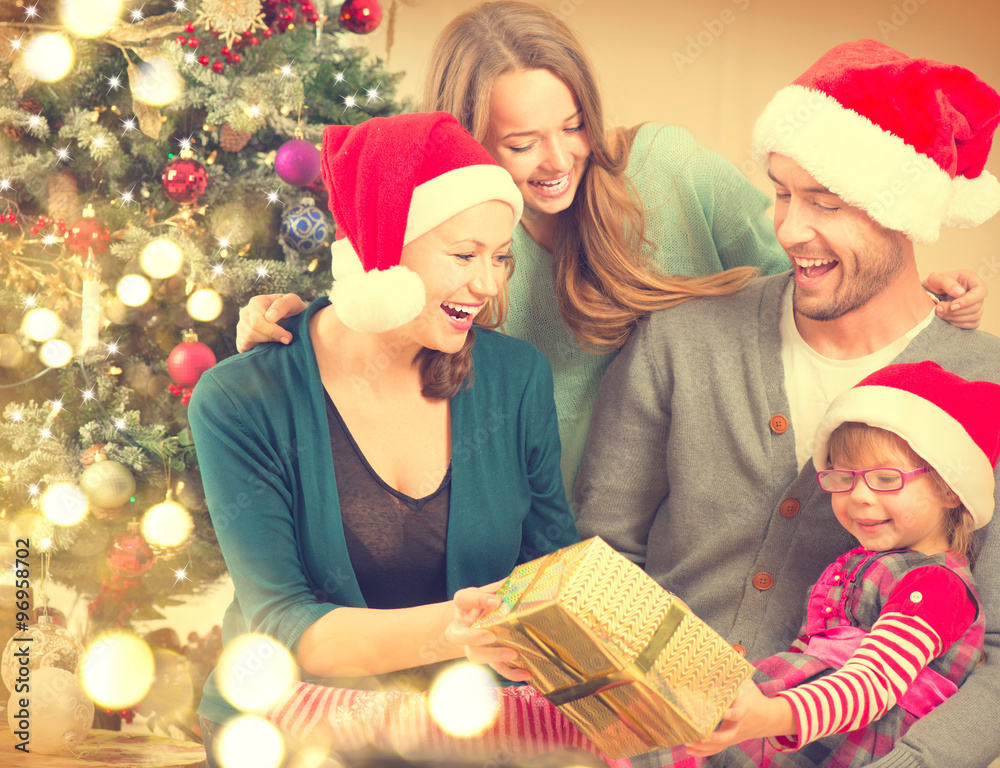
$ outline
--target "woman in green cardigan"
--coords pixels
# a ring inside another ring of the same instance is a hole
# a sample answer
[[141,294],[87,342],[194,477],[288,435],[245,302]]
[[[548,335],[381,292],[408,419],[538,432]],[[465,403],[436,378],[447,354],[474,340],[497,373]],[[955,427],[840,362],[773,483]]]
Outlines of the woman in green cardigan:
[[[287,646],[306,678],[348,678],[392,673],[466,655],[491,664],[512,679],[525,679],[525,672],[509,667],[514,651],[489,645],[493,635],[469,628],[481,609],[496,603],[492,593],[516,564],[579,540],[559,472],[560,450],[549,363],[533,346],[482,327],[502,319],[511,234],[523,202],[510,177],[450,114],[437,113],[371,120],[357,127],[332,126],[324,133],[323,174],[328,187],[339,190],[331,205],[345,237],[335,245],[342,271],[337,290],[314,303],[290,323],[296,340],[287,346],[271,345],[222,361],[202,376],[191,399],[189,414],[211,518],[236,591],[222,626],[225,643],[247,632],[267,634]],[[227,687],[218,668],[207,681],[200,709],[210,760],[218,729],[240,712],[219,692]]]
[[[701,145],[681,127],[649,124],[605,131],[602,101],[587,56],[568,26],[547,10],[512,0],[482,3],[454,19],[442,33],[430,55],[423,108],[451,112],[513,177],[524,197],[524,209],[511,250],[517,265],[510,287],[510,310],[503,332],[533,343],[552,363],[566,487],[571,494],[590,424],[590,416],[601,376],[642,316],[696,296],[726,294],[746,283],[754,273],[775,274],[791,268],[765,213],[771,202],[727,160]],[[286,341],[291,333],[276,321],[305,307],[295,295],[256,296],[241,314],[236,345],[242,352],[263,341]],[[938,306],[943,317],[966,328],[978,325],[986,289],[974,272],[960,272],[953,276],[932,275],[927,286],[935,293],[963,297]]]

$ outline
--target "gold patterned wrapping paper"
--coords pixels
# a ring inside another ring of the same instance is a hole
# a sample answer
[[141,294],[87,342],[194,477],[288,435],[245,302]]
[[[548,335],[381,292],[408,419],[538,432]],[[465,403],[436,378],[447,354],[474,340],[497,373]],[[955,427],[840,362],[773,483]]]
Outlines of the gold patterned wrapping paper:
[[743,683],[751,676],[754,668],[677,597],[663,589],[641,569],[616,552],[598,536],[516,567],[498,593],[502,605],[481,617],[473,626],[494,631],[500,643],[519,650],[521,663],[532,673],[534,684],[611,758],[627,757],[704,738],[716,727]]

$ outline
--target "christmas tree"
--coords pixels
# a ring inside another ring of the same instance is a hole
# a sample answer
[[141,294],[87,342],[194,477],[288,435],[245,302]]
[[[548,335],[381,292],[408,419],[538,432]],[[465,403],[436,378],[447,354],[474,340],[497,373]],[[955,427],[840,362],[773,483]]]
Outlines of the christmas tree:
[[[372,30],[382,16],[376,2],[312,0],[61,0],[17,1],[0,7],[0,403],[0,542],[29,541],[34,572],[44,551],[51,579],[73,586],[90,603],[88,633],[163,616],[159,610],[207,589],[225,571],[199,484],[197,458],[185,417],[187,400],[202,371],[235,351],[236,312],[254,294],[291,291],[310,297],[329,288],[328,245],[334,234],[319,173],[319,144],[324,126],[399,112],[392,96],[397,78],[367,56],[353,33]],[[4,622],[2,647],[14,622]]]

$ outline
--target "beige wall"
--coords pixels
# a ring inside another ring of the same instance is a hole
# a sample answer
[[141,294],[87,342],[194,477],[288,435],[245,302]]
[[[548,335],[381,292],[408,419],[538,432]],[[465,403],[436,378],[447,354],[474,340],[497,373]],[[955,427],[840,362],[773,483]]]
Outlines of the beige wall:
[[[690,128],[703,144],[724,154],[745,172],[756,185],[769,190],[766,178],[750,164],[747,148],[751,125],[770,97],[806,69],[823,52],[837,43],[868,37],[880,39],[908,53],[966,66],[1000,90],[1000,4],[993,0],[900,0],[819,2],[807,0],[535,0],[561,17],[574,29],[593,60],[602,87],[609,124],[632,124],[644,121],[670,122]],[[921,272],[962,267],[980,272],[992,292],[982,327],[1000,336],[1000,215],[973,231],[945,230],[937,243],[917,247]],[[427,52],[442,27],[459,12],[477,4],[471,0],[399,0],[389,69],[407,72],[400,93],[419,100]],[[366,43],[373,55],[386,57],[388,25],[385,21],[377,31],[357,41]],[[995,149],[987,169],[1000,178],[1000,149]],[[392,0],[382,0],[386,12]]]

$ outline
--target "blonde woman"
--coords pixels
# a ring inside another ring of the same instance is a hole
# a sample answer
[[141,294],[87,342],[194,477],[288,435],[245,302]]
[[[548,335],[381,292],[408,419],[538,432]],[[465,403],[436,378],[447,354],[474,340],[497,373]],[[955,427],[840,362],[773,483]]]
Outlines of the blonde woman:
[[[730,162],[703,147],[683,128],[650,124],[606,131],[602,102],[589,60],[571,30],[550,12],[527,3],[501,0],[482,4],[458,16],[444,29],[431,54],[423,107],[452,113],[513,177],[524,198],[524,210],[510,250],[516,261],[505,333],[534,343],[553,365],[565,488],[571,493],[589,429],[591,412],[601,376],[640,318],[693,297],[731,293],[749,283],[757,273],[774,274],[791,268],[788,258],[777,243],[767,211],[770,199],[748,182]],[[296,295],[256,296],[242,312],[236,345],[242,352],[263,341],[290,341],[290,334],[275,321],[305,308]],[[963,272],[948,276],[931,275],[931,291],[962,298],[940,304],[940,313],[956,325],[976,327],[987,290],[973,273]]]

